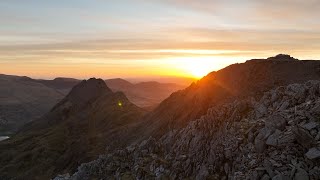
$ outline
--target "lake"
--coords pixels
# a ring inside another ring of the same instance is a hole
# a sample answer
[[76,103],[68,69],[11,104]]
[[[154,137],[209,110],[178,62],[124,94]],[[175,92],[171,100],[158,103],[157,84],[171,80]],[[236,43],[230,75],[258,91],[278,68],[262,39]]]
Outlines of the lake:
[[9,138],[9,136],[0,136],[0,141],[2,141]]

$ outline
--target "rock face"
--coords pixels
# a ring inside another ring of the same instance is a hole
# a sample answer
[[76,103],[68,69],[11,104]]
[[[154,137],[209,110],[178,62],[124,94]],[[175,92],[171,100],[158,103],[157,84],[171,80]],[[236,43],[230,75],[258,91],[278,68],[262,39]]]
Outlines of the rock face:
[[[320,131],[320,117],[317,111],[312,111],[319,108],[320,102],[320,81],[310,81],[303,84],[293,84],[276,88],[267,92],[259,99],[249,97],[215,106],[208,110],[207,114],[196,120],[189,122],[186,127],[169,131],[158,139],[152,137],[140,143],[121,149],[109,154],[101,155],[97,160],[81,165],[75,174],[58,176],[55,180],[62,179],[151,179],[265,179],[309,179],[313,180],[320,179],[319,142],[316,138]],[[261,107],[265,107],[263,113],[261,113]]]
[[[114,147],[124,147],[136,138],[131,132],[139,121],[144,113],[144,111],[133,104],[128,100],[124,94],[120,92],[114,93],[108,88],[103,80],[99,79],[90,79],[80,83],[74,87],[68,95],[62,100],[48,113],[40,119],[26,125],[15,135],[9,139],[0,143],[0,179],[49,179],[60,173],[74,171],[80,164],[97,158],[99,154],[105,153],[107,144],[110,150]],[[122,141],[114,141],[117,139],[122,139]]]

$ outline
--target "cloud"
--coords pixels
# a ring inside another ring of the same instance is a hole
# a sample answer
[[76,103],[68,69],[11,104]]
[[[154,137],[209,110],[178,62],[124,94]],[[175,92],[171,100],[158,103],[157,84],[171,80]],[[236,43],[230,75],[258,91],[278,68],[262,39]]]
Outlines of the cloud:
[[261,0],[230,0],[226,1],[220,0],[163,0],[154,0],[152,1],[176,7],[180,9],[192,11],[196,13],[204,13],[213,17],[218,17],[224,24],[235,24],[255,28],[266,28],[272,25],[274,29],[281,28],[281,29],[286,28],[310,29],[315,27],[319,28],[320,23],[318,20],[320,13],[319,9],[320,5],[320,1],[316,0],[267,0],[269,1]]

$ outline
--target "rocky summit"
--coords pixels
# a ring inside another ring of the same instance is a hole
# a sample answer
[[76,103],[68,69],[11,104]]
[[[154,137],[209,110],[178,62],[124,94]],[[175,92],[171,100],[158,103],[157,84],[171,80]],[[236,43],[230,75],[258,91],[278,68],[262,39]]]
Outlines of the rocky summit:
[[320,61],[302,60],[297,60],[288,55],[281,54],[271,58],[256,60],[250,60],[244,63],[234,64],[215,72],[210,73],[199,81],[194,83],[186,89],[175,92],[170,97],[166,99],[153,111],[145,117],[148,128],[141,128],[146,132],[146,136],[155,136],[158,138],[168,131],[185,127],[189,122],[199,118],[207,113],[207,110],[213,106],[233,101],[237,99],[242,99],[250,97],[259,98],[267,91],[279,86],[286,86],[295,83],[303,83],[309,80],[320,80]]
[[55,180],[112,179],[230,179],[263,179],[284,180],[288,179],[303,180],[313,180],[320,179],[320,81],[309,81],[302,84],[291,84],[287,86],[281,86],[266,92],[258,99],[251,97],[212,107],[208,110],[207,114],[196,120],[191,122],[184,128],[168,132],[159,139],[151,137],[138,144],[132,145],[109,154],[101,155],[97,160],[81,165],[76,173],[72,175],[62,175],[55,178]]

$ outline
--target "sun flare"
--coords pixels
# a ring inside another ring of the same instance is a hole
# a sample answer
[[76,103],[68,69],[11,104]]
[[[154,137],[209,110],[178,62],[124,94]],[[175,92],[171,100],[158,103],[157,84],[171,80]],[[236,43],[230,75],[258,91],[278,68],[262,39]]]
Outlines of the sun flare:
[[216,70],[220,69],[224,67],[229,63],[229,59],[225,57],[215,57],[209,56],[211,57],[183,57],[170,59],[170,64],[178,69],[179,69],[180,72],[186,76],[189,76],[194,78],[199,79],[205,76],[209,73]]

